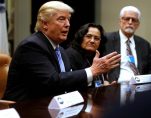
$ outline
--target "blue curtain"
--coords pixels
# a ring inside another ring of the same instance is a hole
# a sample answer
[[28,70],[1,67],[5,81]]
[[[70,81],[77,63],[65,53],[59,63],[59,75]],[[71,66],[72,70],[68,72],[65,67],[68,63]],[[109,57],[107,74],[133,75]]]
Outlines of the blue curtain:
[[7,28],[6,15],[6,11],[5,4],[4,0],[0,0],[0,53],[2,53],[9,54],[8,37]]

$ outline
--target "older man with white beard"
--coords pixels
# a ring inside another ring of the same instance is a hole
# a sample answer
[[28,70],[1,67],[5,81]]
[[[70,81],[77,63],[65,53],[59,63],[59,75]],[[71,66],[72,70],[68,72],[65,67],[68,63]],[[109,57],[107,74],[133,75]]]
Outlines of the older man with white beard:
[[[110,82],[116,81],[117,82],[129,81],[131,78],[133,76],[137,74],[150,74],[151,72],[151,48],[149,42],[148,42],[144,39],[134,34],[135,32],[138,28],[140,24],[141,13],[139,9],[133,6],[127,6],[123,8],[122,8],[120,12],[119,21],[119,30],[115,32],[106,33],[107,42],[106,42],[105,46],[105,50],[104,54],[107,54],[113,51],[116,51],[121,54],[121,60],[120,65],[119,67],[112,70],[108,73],[107,72],[107,77],[106,79]],[[135,65],[135,68],[131,67],[131,65],[132,63],[134,67]],[[131,54],[130,55],[126,54],[128,53],[131,52]],[[129,42],[129,44],[127,47],[127,42]],[[126,48],[130,47],[129,48],[129,49]]]

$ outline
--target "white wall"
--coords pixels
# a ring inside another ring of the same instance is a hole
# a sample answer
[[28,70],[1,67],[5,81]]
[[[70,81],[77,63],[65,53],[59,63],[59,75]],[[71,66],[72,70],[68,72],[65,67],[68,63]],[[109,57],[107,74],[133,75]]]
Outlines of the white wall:
[[[142,14],[141,24],[139,28],[136,33],[136,34],[141,36],[143,37],[150,42],[151,42],[151,17],[150,13],[151,9],[151,0],[96,0],[96,6],[97,4],[96,12],[97,16],[96,17],[96,22],[102,24],[106,32],[114,31],[118,29],[118,23],[119,13],[122,7],[129,5],[131,5],[135,6],[139,8]],[[99,6],[98,4],[99,2]],[[99,22],[98,20],[99,18]]]
[[[151,42],[151,28],[150,30],[151,24],[151,16],[149,12],[151,11],[151,0],[95,0],[95,12],[95,21],[96,23],[100,23],[104,28],[106,32],[108,32],[118,30],[118,21],[119,13],[121,8],[127,5],[133,5],[137,7],[141,10],[142,14],[142,18],[140,27],[139,28],[136,33],[137,34],[145,38],[149,41]],[[30,35],[31,16],[31,0],[23,0],[25,1],[19,0],[14,0],[15,8],[15,28],[14,47],[16,48],[19,42],[29,35]]]

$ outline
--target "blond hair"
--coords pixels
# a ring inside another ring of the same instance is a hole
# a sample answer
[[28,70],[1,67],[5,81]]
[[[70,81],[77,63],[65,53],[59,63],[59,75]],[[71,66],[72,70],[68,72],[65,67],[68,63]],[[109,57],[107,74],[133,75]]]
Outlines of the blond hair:
[[51,1],[44,3],[40,8],[38,12],[36,25],[35,26],[35,30],[36,32],[40,30],[41,30],[42,26],[42,22],[45,21],[51,20],[50,19],[50,17],[53,16],[54,12],[59,10],[60,11],[67,11],[71,13],[75,12],[74,11],[73,8],[72,8],[68,5],[60,1]]

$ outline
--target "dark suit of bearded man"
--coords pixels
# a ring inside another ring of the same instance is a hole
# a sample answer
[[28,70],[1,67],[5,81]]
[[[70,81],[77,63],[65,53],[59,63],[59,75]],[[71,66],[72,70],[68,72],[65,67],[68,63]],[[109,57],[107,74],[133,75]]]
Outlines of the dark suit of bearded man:
[[8,81],[6,91],[3,99],[13,100],[18,101],[30,99],[40,97],[51,96],[56,95],[75,90],[82,90],[82,89],[87,87],[87,77],[86,73],[84,69],[71,72],[70,63],[66,54],[63,48],[60,47],[60,49],[65,67],[65,72],[60,72],[60,68],[57,59],[54,48],[53,47],[45,35],[41,32],[36,32],[31,36],[22,41],[18,47],[13,57],[13,59],[11,63],[8,75]]
[[[140,74],[151,74],[151,48],[149,42],[148,42],[144,39],[138,36],[134,35],[135,49],[136,49],[137,61],[138,67],[137,65]],[[105,46],[105,50],[104,55],[114,51],[118,51],[116,52],[121,53],[120,38],[119,31],[115,32],[106,33],[106,36],[107,40]],[[109,82],[116,81],[118,80],[120,72],[120,66],[116,68],[111,70],[112,71],[108,72],[108,78],[107,78]],[[126,74],[125,76],[127,76]]]

